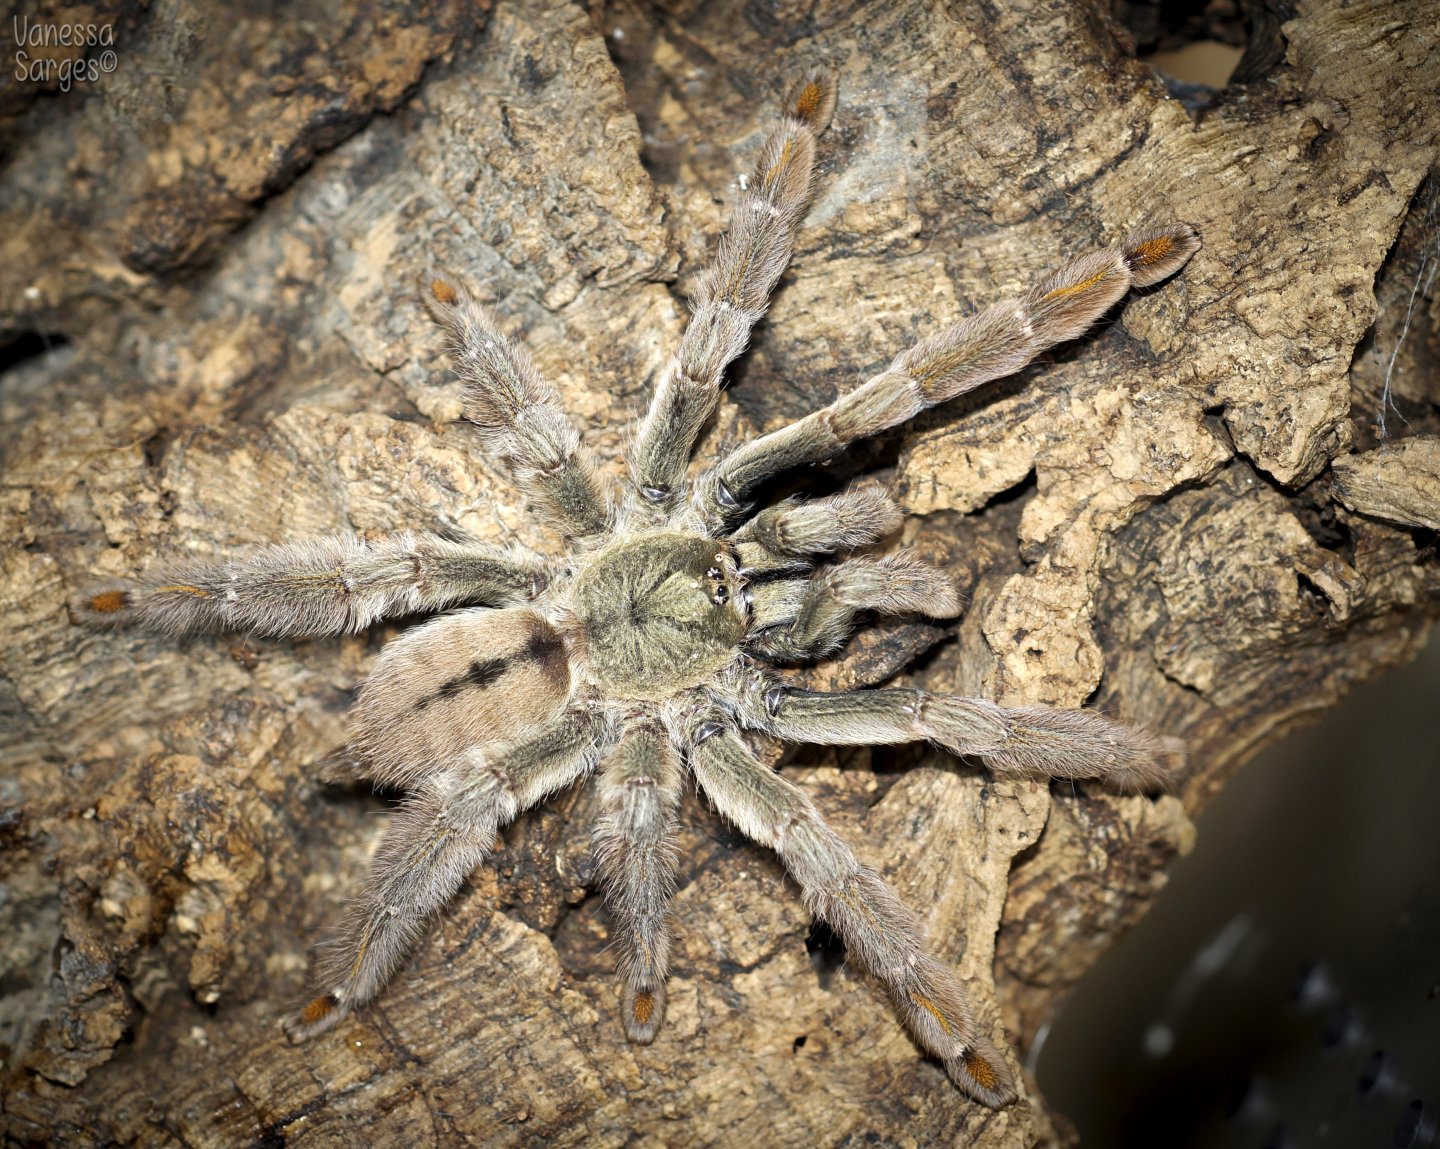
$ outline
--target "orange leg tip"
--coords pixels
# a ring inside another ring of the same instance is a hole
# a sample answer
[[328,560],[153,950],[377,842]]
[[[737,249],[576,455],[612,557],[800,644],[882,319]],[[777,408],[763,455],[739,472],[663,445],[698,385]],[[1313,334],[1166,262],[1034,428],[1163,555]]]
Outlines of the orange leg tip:
[[333,995],[327,994],[310,1001],[303,1009],[299,1015],[299,1021],[306,1026],[314,1025],[322,1021],[334,1012],[338,1004]]
[[655,1001],[653,993],[648,990],[636,993],[633,1003],[632,1010],[636,1022],[642,1026],[648,1024],[654,1012]]
[[1143,265],[1152,264],[1169,256],[1175,246],[1175,238],[1168,236],[1157,236],[1140,244],[1131,252],[1132,262],[1137,262]]
[[988,1092],[995,1091],[1000,1083],[1000,1077],[990,1062],[973,1050],[967,1050],[962,1058],[966,1071],[976,1084]]
[[440,279],[434,279],[429,286],[434,299],[443,305],[452,306],[459,302],[459,295],[451,285]]
[[808,122],[814,119],[825,103],[825,94],[823,85],[815,81],[811,81],[803,86],[795,98],[794,111],[797,117]]
[[129,594],[121,589],[99,593],[89,599],[86,605],[89,610],[95,613],[104,614],[114,613],[126,609],[130,604]]
[[827,127],[835,109],[837,91],[833,78],[827,75],[816,73],[811,75],[796,88],[790,97],[788,110],[789,114],[802,121],[818,135]]
[[1176,225],[1142,233],[1132,238],[1134,242],[1124,247],[1123,256],[1130,269],[1135,285],[1143,287],[1159,282],[1180,269],[1200,246],[1199,236],[1187,225]]

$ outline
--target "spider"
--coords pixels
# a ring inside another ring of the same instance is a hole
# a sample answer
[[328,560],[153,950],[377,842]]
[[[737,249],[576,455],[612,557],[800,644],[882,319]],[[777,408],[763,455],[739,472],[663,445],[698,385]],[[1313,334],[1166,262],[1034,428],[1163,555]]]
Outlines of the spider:
[[629,1041],[650,1044],[664,1020],[679,803],[686,775],[743,834],[778,853],[808,904],[888,991],[905,1026],[969,1096],[999,1108],[1017,1097],[1006,1061],[981,1031],[958,975],[926,951],[917,918],[826,824],[803,789],[759,761],[742,731],[788,742],[836,745],[930,741],[955,754],[981,756],[996,775],[1106,779],[1122,786],[1150,786],[1163,775],[1164,747],[1151,735],[1094,714],[892,688],[821,694],[790,686],[771,666],[817,660],[839,649],[863,612],[955,617],[962,605],[947,574],[903,553],[845,558],[892,535],[904,515],[880,485],[861,483],[832,496],[755,508],[767,483],[788,470],[817,462],[984,382],[1014,373],[1051,345],[1080,336],[1132,288],[1153,285],[1181,268],[1199,244],[1187,225],[1152,228],[1065,264],[1018,300],[992,306],[903,351],[881,374],[799,421],[739,446],[691,479],[689,457],[717,403],[726,367],[742,352],[787,262],[811,192],[816,145],[836,106],[834,78],[813,71],[792,90],[693,301],[693,315],[628,450],[628,482],[617,492],[596,470],[552,387],[454,278],[432,271],[420,281],[427,306],[447,332],[469,419],[530,501],[569,541],[560,561],[435,530],[370,541],[334,536],[262,548],[222,563],[195,562],[86,592],[73,605],[81,621],[183,632],[232,628],[275,637],[357,632],[386,617],[459,608],[408,630],[385,647],[357,697],[351,747],[365,777],[406,792],[320,976],[319,995],[285,1024],[294,1041],[314,1036],[375,997],[406,959],[431,918],[494,847],[499,828],[547,796],[597,771],[602,810],[593,839],[615,933],[623,1026]]

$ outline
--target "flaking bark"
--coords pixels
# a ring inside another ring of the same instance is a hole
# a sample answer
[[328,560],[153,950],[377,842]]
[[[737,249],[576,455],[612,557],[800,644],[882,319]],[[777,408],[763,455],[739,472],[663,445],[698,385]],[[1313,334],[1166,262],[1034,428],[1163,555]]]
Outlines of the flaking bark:
[[901,496],[905,543],[950,564],[970,604],[959,624],[873,626],[806,680],[839,689],[893,680],[1017,703],[1092,704],[1190,744],[1173,794],[1155,798],[992,781],[975,766],[917,750],[796,753],[783,768],[920,915],[940,955],[973,979],[980,1013],[1022,1051],[1088,965],[1142,912],[1194,835],[1190,818],[1244,758],[1372,673],[1410,657],[1440,606],[1435,546],[1436,316],[1421,257],[1436,258],[1437,33],[1431,4],[1318,0],[1286,24],[1258,22],[1243,83],[1188,111],[1141,62],[1125,30],[1088,0],[1033,0],[1006,6],[676,4],[579,8],[527,0],[478,10],[456,3],[291,5],[268,21],[235,22],[221,4],[89,8],[83,19],[116,22],[118,69],[103,82],[62,92],[6,79],[0,329],[25,358],[0,376],[4,469],[0,498],[0,867],[0,1041],[6,1138],[52,1146],[461,1145],[1045,1144],[1062,1138],[1038,1095],[999,1113],[966,1102],[914,1045],[859,971],[807,951],[808,915],[776,859],[747,845],[689,795],[681,808],[676,942],[665,1029],[649,1048],[625,1043],[588,830],[601,810],[594,791],[568,792],[518,823],[379,1002],[309,1046],[286,1045],[277,1018],[304,999],[311,949],[358,886],[390,805],[361,789],[320,786],[352,692],[392,628],[324,642],[97,635],[70,624],[67,594],[177,554],[213,558],[251,542],[456,525],[485,540],[555,546],[458,420],[463,402],[412,283],[427,265],[453,270],[526,344],[605,466],[620,475],[625,434],[680,338],[684,305],[787,87],[816,62],[838,70],[841,97],[793,264],[701,447],[711,453],[824,405],[963,313],[1022,292],[1059,261],[1152,222],[1189,222],[1205,245],[1179,277],[1124,304],[1113,324],[802,479],[815,492],[871,470]]

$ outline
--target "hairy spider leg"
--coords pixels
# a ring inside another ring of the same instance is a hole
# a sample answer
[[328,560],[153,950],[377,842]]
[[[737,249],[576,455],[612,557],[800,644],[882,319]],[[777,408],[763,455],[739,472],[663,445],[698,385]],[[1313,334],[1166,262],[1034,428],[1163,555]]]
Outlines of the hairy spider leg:
[[570,537],[594,536],[607,531],[615,519],[611,492],[583,445],[553,386],[541,377],[525,348],[501,334],[491,313],[474,300],[462,286],[434,271],[423,277],[422,294],[433,316],[448,331],[453,368],[464,383],[464,415],[478,428],[485,447],[508,466],[515,480],[535,509]]
[[803,790],[756,759],[733,730],[704,725],[697,731],[689,762],[697,782],[717,810],[749,838],[776,851],[801,889],[807,906],[841,935],[849,952],[886,986],[901,1016],[919,1043],[940,1059],[956,1084],[984,1104],[999,1107],[1016,1098],[1010,1070],[996,1048],[980,1033],[964,987],[951,968],[927,954],[917,919],[873,869],[860,865],[847,845],[827,826]]
[[548,582],[544,562],[519,547],[455,541],[431,534],[401,532],[373,542],[344,535],[263,547],[221,562],[183,561],[152,575],[91,588],[71,602],[78,620],[95,625],[131,626],[177,634],[232,629],[269,637],[314,637],[359,632],[381,619],[461,605],[511,606],[532,599]]
[[475,747],[461,754],[435,773],[399,806],[382,841],[363,892],[349,907],[339,937],[324,960],[320,983],[324,991],[286,1023],[291,1041],[300,1042],[330,1027],[348,1013],[377,995],[412,951],[433,916],[452,898],[471,871],[493,851],[499,829],[524,810],[592,771],[597,757],[597,729],[594,720],[582,711],[564,715],[538,735],[499,754]]
[[597,783],[603,812],[594,828],[593,842],[607,902],[615,928],[619,977],[622,984],[622,1016],[627,1039],[642,1045],[652,1042],[663,1022],[671,941],[670,906],[676,886],[678,813],[682,784],[680,756],[662,729],[646,724],[632,729],[602,762]]
[[825,745],[873,745],[931,740],[955,754],[980,756],[995,775],[1038,778],[1101,779],[1123,789],[1151,789],[1165,780],[1170,755],[1165,745],[1147,732],[1084,710],[1067,710],[1035,705],[1008,709],[983,699],[934,694],[910,687],[829,693],[806,691],[767,683],[752,686],[740,708],[744,724],[789,742]]
[[640,424],[630,456],[631,480],[644,499],[664,510],[676,502],[694,443],[717,403],[724,369],[746,348],[752,328],[765,313],[771,293],[789,261],[797,228],[809,204],[817,136],[827,127],[837,99],[834,78],[818,70],[808,75],[787,100],[781,121],[767,139],[754,172],[739,199],[712,265],[701,275],[692,301],[693,313],[680,344],[666,366],[648,411]]
[[772,661],[793,662],[815,659],[838,650],[852,632],[857,614],[868,610],[883,614],[916,613],[935,618],[954,617],[962,607],[953,579],[943,571],[904,552],[895,552],[875,558],[856,558],[825,568],[810,580],[773,583],[755,588],[752,632],[745,644],[746,651]]
[[1179,270],[1199,246],[1197,233],[1184,224],[1143,230],[1110,247],[1080,256],[1046,277],[1019,300],[996,304],[902,351],[885,370],[821,410],[737,448],[711,469],[699,493],[708,519],[719,525],[737,521],[760,485],[788,469],[829,459],[852,443],[908,421],[922,411],[985,383],[1017,372],[1047,348],[1080,336],[1131,289],[1152,285]]
[[791,500],[762,510],[733,535],[732,542],[738,547],[741,569],[747,572],[793,566],[797,557],[845,552],[878,542],[902,526],[904,514],[891,496],[877,483],[861,483],[835,495],[809,500]]

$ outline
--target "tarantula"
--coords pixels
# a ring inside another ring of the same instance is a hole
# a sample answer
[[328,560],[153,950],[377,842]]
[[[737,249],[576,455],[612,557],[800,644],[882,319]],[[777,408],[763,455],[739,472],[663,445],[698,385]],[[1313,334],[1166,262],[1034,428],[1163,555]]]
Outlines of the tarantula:
[[884,371],[816,413],[736,448],[691,480],[689,455],[717,403],[725,369],[743,350],[785,266],[810,196],[816,144],[836,105],[834,79],[816,72],[792,91],[693,300],[693,315],[628,450],[629,483],[618,493],[598,474],[552,387],[453,278],[432,272],[421,281],[428,306],[449,334],[454,367],[464,381],[465,414],[535,507],[570,540],[562,560],[439,533],[402,533],[375,542],[340,536],[263,548],[224,563],[185,563],[157,575],[91,590],[74,604],[81,620],[185,632],[232,627],[274,637],[359,632],[381,618],[466,606],[409,630],[385,647],[354,706],[352,748],[370,779],[407,791],[320,979],[323,992],[285,1024],[296,1041],[317,1034],[376,996],[405,960],[427,923],[494,846],[499,828],[522,811],[597,769],[603,811],[593,837],[616,935],[623,1024],[629,1041],[651,1043],[665,1014],[678,811],[685,774],[744,835],[778,852],[812,911],[836,930],[852,953],[888,990],[906,1026],[970,1096],[995,1107],[1016,1095],[1007,1063],[980,1031],[959,978],[925,950],[917,918],[826,824],[802,789],[756,759],[742,730],[790,742],[838,745],[931,741],[956,754],[981,756],[995,774],[1107,779],[1128,786],[1156,781],[1162,749],[1150,735],[1091,713],[1034,706],[1015,708],[904,687],[821,694],[791,687],[768,666],[819,659],[843,645],[862,612],[956,616],[961,604],[948,575],[904,554],[819,561],[880,542],[900,525],[904,515],[880,486],[860,484],[833,496],[754,509],[755,495],[783,471],[817,462],[980,384],[1017,371],[1044,349],[1082,334],[1132,288],[1152,285],[1179,269],[1199,245],[1186,225],[1153,228],[1067,263],[1018,300],[992,306],[903,351]]

